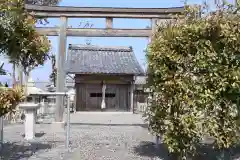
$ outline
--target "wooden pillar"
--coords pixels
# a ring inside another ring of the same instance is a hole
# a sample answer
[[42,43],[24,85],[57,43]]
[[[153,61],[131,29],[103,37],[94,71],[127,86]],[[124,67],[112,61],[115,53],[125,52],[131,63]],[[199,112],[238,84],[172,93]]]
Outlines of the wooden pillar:
[[106,28],[108,29],[112,29],[113,27],[113,18],[108,18],[107,16],[106,21]]
[[104,110],[106,108],[105,97],[106,85],[104,81],[102,84],[102,96],[101,109]]
[[130,112],[134,112],[134,85],[135,87],[134,83],[135,85],[134,81],[134,79],[131,83],[130,88]]
[[[66,34],[67,22],[67,18],[65,17],[60,17],[61,23],[59,37],[59,48],[58,52],[59,52],[58,56],[57,67],[57,74],[56,91],[59,92],[64,92],[65,90],[65,86],[66,76],[64,64],[65,64],[66,56],[66,46],[67,38]],[[63,104],[63,96],[57,96],[56,99],[56,122],[62,122],[63,120],[64,107]]]
[[[80,99],[79,88],[80,90],[79,85],[80,84],[76,83],[76,79],[75,81],[75,88],[76,92],[75,97],[75,107],[76,111],[79,111],[81,108],[79,101]],[[78,107],[79,107],[79,108],[78,109]]]
[[149,38],[149,43],[151,43],[151,40],[154,33],[156,29],[157,21],[157,19],[151,19],[151,22],[152,34]]

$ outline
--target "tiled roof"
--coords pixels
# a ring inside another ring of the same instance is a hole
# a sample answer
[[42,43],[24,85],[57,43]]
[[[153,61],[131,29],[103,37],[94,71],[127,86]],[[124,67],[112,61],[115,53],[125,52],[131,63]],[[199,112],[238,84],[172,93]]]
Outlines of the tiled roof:
[[68,73],[79,74],[119,74],[138,75],[142,75],[145,73],[144,72],[136,58],[131,47],[106,47],[87,45],[69,45],[68,58],[66,66],[66,70]]

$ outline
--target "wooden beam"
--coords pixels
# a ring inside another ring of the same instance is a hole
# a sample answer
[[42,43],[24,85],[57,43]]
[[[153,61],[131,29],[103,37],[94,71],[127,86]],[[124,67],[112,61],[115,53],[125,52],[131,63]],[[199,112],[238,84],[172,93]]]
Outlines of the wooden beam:
[[107,16],[106,21],[106,28],[108,29],[112,29],[113,27],[113,18],[108,18]]
[[[87,37],[147,37],[151,36],[152,32],[151,28],[147,29],[107,29],[93,28],[89,29],[85,28],[67,28],[66,31],[66,35],[68,36]],[[42,27],[36,27],[37,31],[42,35],[53,36],[58,36],[60,32],[59,28],[53,27],[46,27],[48,28]]]
[[47,6],[27,5],[26,3],[25,8],[28,12],[33,12],[33,15],[37,17],[59,17],[64,16],[70,18],[78,17],[97,18],[107,18],[105,17],[114,18],[136,18],[149,19],[153,18],[166,19],[173,18],[168,15],[171,14],[179,14],[183,12],[184,11],[184,7],[164,8],[123,8],[101,7],[81,7],[59,6]]

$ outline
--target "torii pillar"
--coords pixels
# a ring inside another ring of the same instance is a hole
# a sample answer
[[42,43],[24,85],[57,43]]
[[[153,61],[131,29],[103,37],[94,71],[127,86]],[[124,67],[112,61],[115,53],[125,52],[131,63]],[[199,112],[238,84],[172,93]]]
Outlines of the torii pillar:
[[[67,37],[66,33],[67,25],[67,18],[65,17],[60,17],[61,23],[59,37],[59,46],[57,64],[57,77],[56,88],[56,92],[64,92],[65,90],[65,86],[66,76],[65,69],[66,53],[66,49]],[[63,103],[64,97],[62,96],[57,96],[56,99],[56,116],[55,121],[58,122],[63,122],[64,107]]]

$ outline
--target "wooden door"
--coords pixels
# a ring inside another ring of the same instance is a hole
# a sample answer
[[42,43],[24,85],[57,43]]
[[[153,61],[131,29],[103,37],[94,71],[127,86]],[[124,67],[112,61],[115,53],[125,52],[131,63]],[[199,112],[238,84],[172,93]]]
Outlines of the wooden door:
[[86,103],[87,96],[86,89],[86,84],[76,84],[76,89],[77,87],[76,92],[76,111],[85,111],[87,106]]
[[101,84],[88,84],[86,89],[87,93],[86,102],[87,110],[96,111],[101,109],[102,93],[102,88]]
[[106,103],[106,107],[108,111],[127,111],[128,109],[128,89],[128,85],[122,84],[117,84],[115,85],[111,84],[107,84],[106,91],[106,100],[105,98]]
[[116,111],[117,107],[117,87],[116,85],[108,84],[106,86],[105,96],[106,108],[109,111]]
[[125,84],[121,84],[123,85],[119,85],[119,96],[118,94],[119,101],[118,106],[119,104],[119,109],[122,111],[129,111],[129,100],[130,98],[128,89],[129,87],[129,85]]

